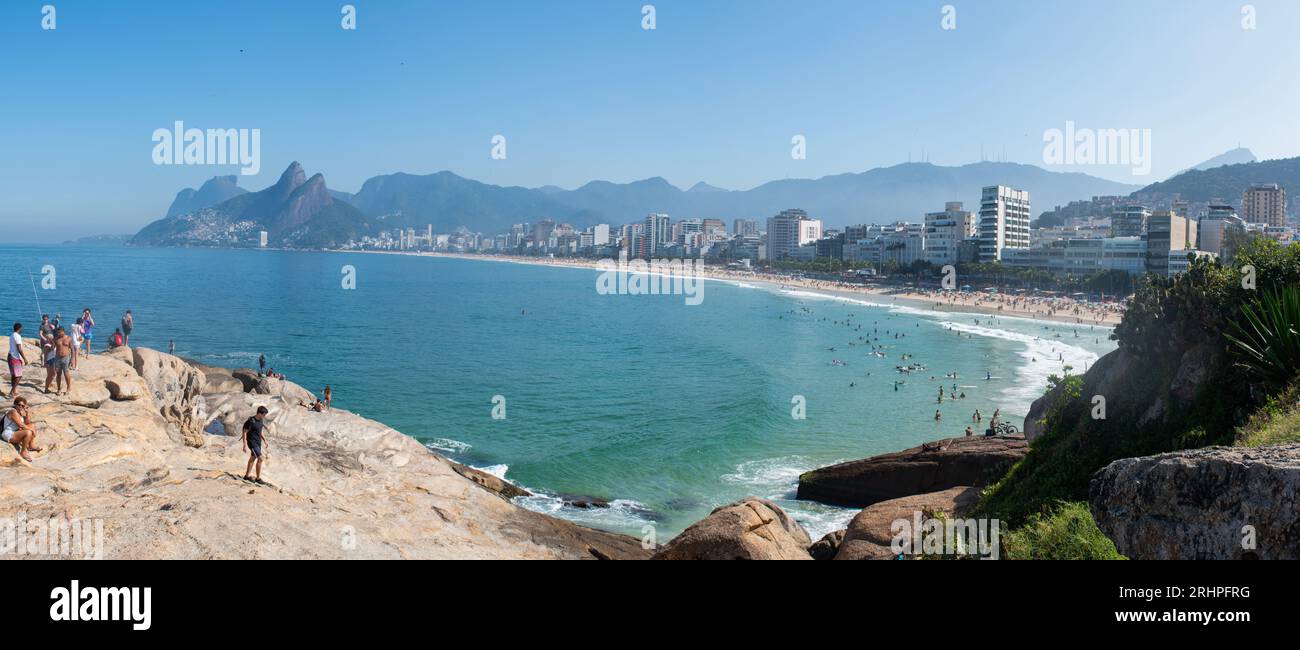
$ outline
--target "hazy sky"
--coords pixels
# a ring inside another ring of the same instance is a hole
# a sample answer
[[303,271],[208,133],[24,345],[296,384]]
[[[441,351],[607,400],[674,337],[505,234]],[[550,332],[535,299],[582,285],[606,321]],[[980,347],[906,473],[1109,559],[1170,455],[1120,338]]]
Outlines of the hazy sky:
[[[268,186],[292,159],[325,176],[329,187],[355,192],[369,176],[399,171],[425,173],[446,170],[490,183],[574,187],[594,178],[623,182],[659,175],[684,189],[698,181],[739,190],[773,179],[854,172],[923,158],[947,166],[994,158],[1043,165],[1043,132],[1072,121],[1082,128],[1151,129],[1151,174],[1134,177],[1128,167],[1086,167],[1078,170],[1130,183],[1150,183],[1241,143],[1262,158],[1300,156],[1300,121],[1297,116],[1300,2],[1257,0],[1254,30],[1242,29],[1242,2],[1215,0],[947,0],[850,1],[703,0],[655,2],[656,30],[642,30],[642,0],[431,1],[355,0],[358,30],[342,30],[340,1],[122,2],[55,0],[57,30],[41,30],[41,2],[5,0],[0,7],[0,216],[5,241],[51,241],[92,234],[132,232],[163,214],[177,191],[236,167],[154,165],[152,132],[182,119],[187,127],[261,129],[261,175],[239,178],[247,190]],[[493,135],[507,136],[507,160],[490,158]],[[791,136],[807,137],[807,159],[791,159]],[[945,3],[956,7],[956,30],[941,29]]]

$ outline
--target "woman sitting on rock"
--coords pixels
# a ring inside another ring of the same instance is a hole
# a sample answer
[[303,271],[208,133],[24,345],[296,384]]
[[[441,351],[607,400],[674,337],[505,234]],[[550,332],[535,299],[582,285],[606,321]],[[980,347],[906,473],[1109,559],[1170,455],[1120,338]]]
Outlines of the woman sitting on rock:
[[4,442],[12,444],[24,460],[32,461],[28,451],[40,452],[44,449],[35,446],[36,432],[29,413],[29,405],[26,397],[17,397],[14,401],[12,409],[3,417],[1,438]]

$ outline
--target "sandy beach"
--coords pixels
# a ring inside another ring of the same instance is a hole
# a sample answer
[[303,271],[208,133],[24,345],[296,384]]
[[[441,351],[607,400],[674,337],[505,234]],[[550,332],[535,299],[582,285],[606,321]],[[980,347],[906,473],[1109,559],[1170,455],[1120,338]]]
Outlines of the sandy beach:
[[[895,302],[942,312],[960,312],[1019,317],[1081,325],[1116,326],[1123,317],[1124,305],[1117,303],[1100,305],[1060,296],[1030,296],[972,291],[917,290],[909,287],[829,281],[772,273],[735,271],[713,266],[705,266],[704,277],[714,280],[766,284],[781,288],[819,291],[846,297],[867,297],[883,304]],[[597,270],[598,259],[548,258],[490,254],[365,251],[371,253],[439,257]]]

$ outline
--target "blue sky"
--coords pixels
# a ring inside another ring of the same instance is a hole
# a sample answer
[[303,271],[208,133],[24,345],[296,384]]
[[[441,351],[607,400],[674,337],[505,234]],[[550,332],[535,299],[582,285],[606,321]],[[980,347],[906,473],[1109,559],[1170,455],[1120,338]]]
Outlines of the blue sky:
[[[177,191],[235,167],[153,165],[151,133],[178,120],[196,128],[259,128],[262,174],[240,177],[242,187],[261,190],[295,159],[336,189],[356,191],[369,176],[393,172],[429,173],[445,169],[488,183],[574,187],[594,178],[623,182],[660,175],[684,189],[698,181],[741,190],[773,179],[853,172],[916,159],[951,166],[993,157],[1042,165],[1043,132],[1073,120],[1079,127],[1152,129],[1152,175],[1134,178],[1128,168],[1090,167],[1080,171],[1145,185],[1242,143],[1262,158],[1300,156],[1298,2],[1256,0],[1256,30],[1242,30],[1242,2],[1214,0],[946,0],[839,1],[707,0],[655,2],[657,29],[641,30],[641,0],[432,1],[356,0],[358,30],[343,31],[339,1],[137,2],[7,0],[0,4],[0,220],[8,241],[59,240],[91,234],[132,232],[163,213]],[[490,159],[491,137],[507,136],[508,159]],[[56,6],[57,30],[41,30],[41,5]],[[790,138],[807,136],[807,160],[792,160]],[[956,7],[957,30],[942,30],[941,7]]]

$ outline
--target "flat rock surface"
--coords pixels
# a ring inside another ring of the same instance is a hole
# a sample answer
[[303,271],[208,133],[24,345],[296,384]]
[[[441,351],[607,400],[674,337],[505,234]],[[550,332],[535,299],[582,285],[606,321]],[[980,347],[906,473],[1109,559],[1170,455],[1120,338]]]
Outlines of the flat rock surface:
[[[0,445],[0,516],[13,517],[21,510],[29,520],[54,517],[103,520],[105,558],[153,558],[649,558],[638,539],[587,528],[519,507],[456,470],[451,462],[432,453],[419,442],[384,425],[339,409],[314,413],[292,401],[301,389],[284,382],[276,393],[210,392],[214,385],[249,387],[239,382],[212,381],[220,372],[206,372],[170,355],[147,350],[123,351],[82,359],[69,396],[46,396],[37,389],[44,381],[44,369],[29,365],[19,392],[30,399],[43,452],[33,452],[34,462],[24,462],[10,445]],[[239,428],[260,404],[270,409],[263,477],[274,486],[255,485],[241,479],[248,455],[241,448]]]

